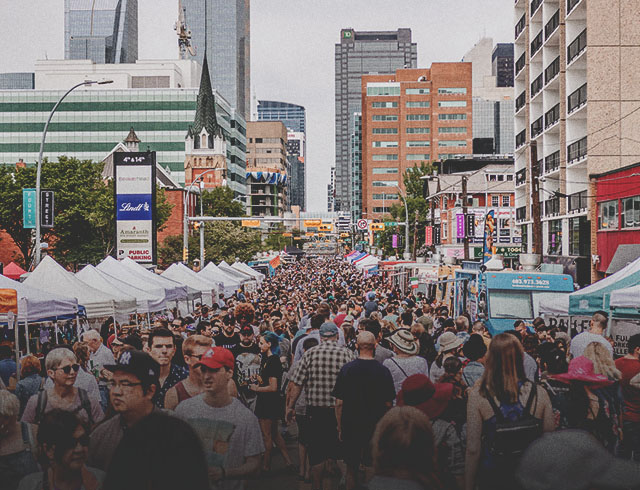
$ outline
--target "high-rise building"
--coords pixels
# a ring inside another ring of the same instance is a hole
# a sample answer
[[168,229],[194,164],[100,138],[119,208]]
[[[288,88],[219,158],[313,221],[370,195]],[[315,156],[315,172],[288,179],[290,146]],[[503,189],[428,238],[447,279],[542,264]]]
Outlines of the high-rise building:
[[351,176],[351,218],[352,222],[356,222],[362,215],[362,112],[353,113],[353,131],[351,135],[350,148]]
[[263,121],[281,121],[290,131],[306,133],[306,109],[302,106],[285,102],[273,101],[263,101],[258,101],[257,112],[258,110],[258,120]]
[[69,0],[65,0],[64,9],[64,47],[65,59],[81,60],[89,59],[97,63],[135,63],[138,57],[138,0]]
[[327,187],[327,212],[335,212],[335,187],[336,171],[335,167],[331,167],[330,172],[330,181]]
[[516,0],[515,5],[515,91],[516,97],[515,120],[516,220],[521,229],[525,251],[541,253],[545,262],[564,264],[565,272],[573,274],[577,283],[585,284],[600,277],[597,268],[599,254],[597,237],[607,235],[612,226],[618,227],[618,195],[609,196],[611,205],[596,206],[590,177],[614,171],[640,161],[637,129],[640,125],[638,78],[640,74],[640,59],[636,54],[640,49],[640,23],[630,20],[639,18],[637,2],[605,2],[597,0]]
[[[0,90],[0,164],[14,164],[21,159],[30,164],[37,161],[43,126],[51,109],[69,87],[86,80],[87,72],[98,80],[109,79],[114,83],[80,88],[69,94],[58,108],[49,126],[43,156],[54,161],[61,155],[98,161],[129,133],[132,126],[143,143],[140,149],[156,151],[158,164],[171,171],[171,176],[180,183],[184,183],[185,135],[195,118],[201,67],[193,60],[165,60],[139,61],[134,64],[95,64],[88,60],[49,60],[35,62],[35,90]],[[246,123],[220,94],[214,90],[217,118],[227,144],[227,180],[229,187],[239,194],[245,194],[245,167]]]
[[361,89],[361,76],[369,74],[394,73],[397,69],[417,67],[417,44],[412,42],[410,29],[403,28],[396,31],[358,31],[348,28],[341,30],[340,43],[335,45],[335,145],[336,149],[335,174],[335,211],[351,212],[351,197],[353,192],[351,179],[352,167],[350,160],[354,118],[353,114],[361,111],[362,96]]
[[34,89],[35,85],[35,73],[31,72],[17,72],[15,73],[0,73],[0,90]]
[[206,49],[213,88],[225,98],[239,113],[243,118],[247,118],[251,107],[250,98],[250,0],[182,0],[186,24],[192,32],[191,44],[195,50],[195,56],[187,55],[201,64]]
[[496,77],[497,81],[497,87],[513,87],[514,83],[514,47],[513,43],[498,43],[492,53],[492,75]]
[[379,218],[389,214],[391,205],[400,203],[399,192],[404,192],[403,176],[406,170],[425,162],[450,158],[456,155],[472,154],[472,63],[455,63],[433,63],[429,69],[401,69],[390,75],[364,75],[361,82],[362,104],[362,215],[368,219]]
[[289,169],[287,158],[287,129],[281,121],[254,121],[247,123],[247,192],[248,196],[247,207],[248,214],[252,216],[278,216],[283,217],[285,212],[290,211],[290,207],[288,191]]
[[[513,45],[507,44],[499,44],[494,47],[493,40],[489,38],[482,38],[464,56],[462,61],[472,63],[473,93],[473,120],[474,154],[498,154],[505,155],[514,153],[513,111],[515,106],[513,83],[509,85],[500,84],[499,78],[494,69],[499,58],[501,66],[508,62],[502,60],[509,51],[509,45],[513,49]],[[511,72],[513,69],[513,61],[511,61]]]
[[290,200],[291,206],[300,206],[301,212],[306,210],[306,157],[306,111],[303,106],[279,101],[258,101],[257,114],[259,121],[281,121],[288,130],[287,141],[287,158],[289,162],[291,171],[289,178]]

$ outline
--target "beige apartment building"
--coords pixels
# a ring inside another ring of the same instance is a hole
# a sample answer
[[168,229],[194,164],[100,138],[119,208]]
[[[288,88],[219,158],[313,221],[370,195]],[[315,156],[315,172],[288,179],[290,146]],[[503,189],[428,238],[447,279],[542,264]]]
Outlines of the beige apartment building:
[[287,158],[287,129],[281,121],[256,121],[247,123],[247,169],[247,213],[251,216],[284,216],[285,212],[289,211],[289,172]]
[[598,216],[589,182],[592,175],[610,171],[640,161],[640,85],[637,81],[640,75],[640,2],[621,0],[515,0],[515,120],[516,222],[521,227],[524,251],[532,251],[534,216],[537,209],[533,201],[535,191],[532,182],[539,181],[539,212],[542,222],[541,252],[545,262],[563,264],[565,272],[573,274],[576,281],[583,284],[590,282],[593,262],[598,253],[595,244]]

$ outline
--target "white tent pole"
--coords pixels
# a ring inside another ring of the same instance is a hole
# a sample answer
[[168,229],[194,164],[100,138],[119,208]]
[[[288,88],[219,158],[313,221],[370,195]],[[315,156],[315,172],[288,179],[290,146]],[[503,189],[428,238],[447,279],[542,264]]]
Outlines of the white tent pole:
[[149,329],[151,328],[150,321],[150,316],[148,311],[147,314],[147,328]]
[[77,333],[77,337],[78,341],[81,341],[81,329],[79,320],[79,316],[80,315],[76,314],[76,321]]
[[[19,342],[19,322],[16,316],[14,320],[12,312],[9,312],[7,316],[8,316],[8,323],[13,325],[14,331],[15,342],[15,346],[16,366],[19,366],[20,357]],[[19,367],[16,371],[16,378],[18,382],[20,379],[20,370]]]
[[60,343],[59,336],[59,329],[57,323],[57,318],[54,327],[56,340],[56,344],[58,344]]
[[[30,354],[29,337],[29,333],[28,320],[25,319],[25,327],[26,347],[26,352],[28,356]],[[16,318],[16,330],[19,323]]]

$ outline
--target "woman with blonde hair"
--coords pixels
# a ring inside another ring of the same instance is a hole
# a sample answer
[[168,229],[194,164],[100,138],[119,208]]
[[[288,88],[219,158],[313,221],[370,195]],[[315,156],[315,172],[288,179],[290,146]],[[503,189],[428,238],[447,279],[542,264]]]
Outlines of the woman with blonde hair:
[[604,346],[604,345],[598,342],[593,342],[588,344],[584,351],[583,355],[592,361],[594,366],[594,372],[598,374],[606,375],[608,379],[612,381],[619,381],[622,377],[622,373],[617,368],[611,354]]
[[436,455],[433,431],[428,417],[419,409],[409,406],[394,408],[388,411],[377,424],[372,440],[372,452],[374,471],[374,476],[368,484],[368,490],[408,489],[417,490],[438,490],[443,488],[437,475],[436,464]]
[[551,402],[545,390],[527,379],[524,370],[522,345],[515,336],[508,334],[498,334],[491,342],[482,378],[470,389],[467,410],[467,445],[465,467],[465,489],[472,490],[477,486],[481,489],[504,489],[516,487],[514,474],[519,458],[529,444],[542,433],[554,430],[554,422]]

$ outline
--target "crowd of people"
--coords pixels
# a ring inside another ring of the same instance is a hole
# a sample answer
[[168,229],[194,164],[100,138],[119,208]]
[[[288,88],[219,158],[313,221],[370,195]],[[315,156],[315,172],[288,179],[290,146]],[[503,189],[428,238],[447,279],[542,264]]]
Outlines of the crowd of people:
[[[607,313],[594,313],[589,329],[572,338],[537,318],[531,327],[519,320],[512,330],[492,336],[484,324],[465,315],[451,317],[449,308],[411,289],[403,291],[377,275],[366,275],[339,258],[303,260],[279,267],[255,292],[239,291],[229,299],[221,296],[211,305],[198,305],[191,316],[181,317],[176,311],[155,319],[153,329],[134,329],[106,323],[101,331],[89,329],[74,343],[48,347],[40,356],[25,355],[16,366],[11,345],[0,345],[0,490],[73,489],[242,489],[284,474],[297,475],[300,485],[316,490],[334,488],[381,490],[473,489],[569,489],[640,488],[640,334],[629,337],[627,355],[614,360],[611,340],[606,338]],[[277,474],[272,465],[275,450],[285,465]],[[290,452],[292,439],[297,437],[297,455]]]

